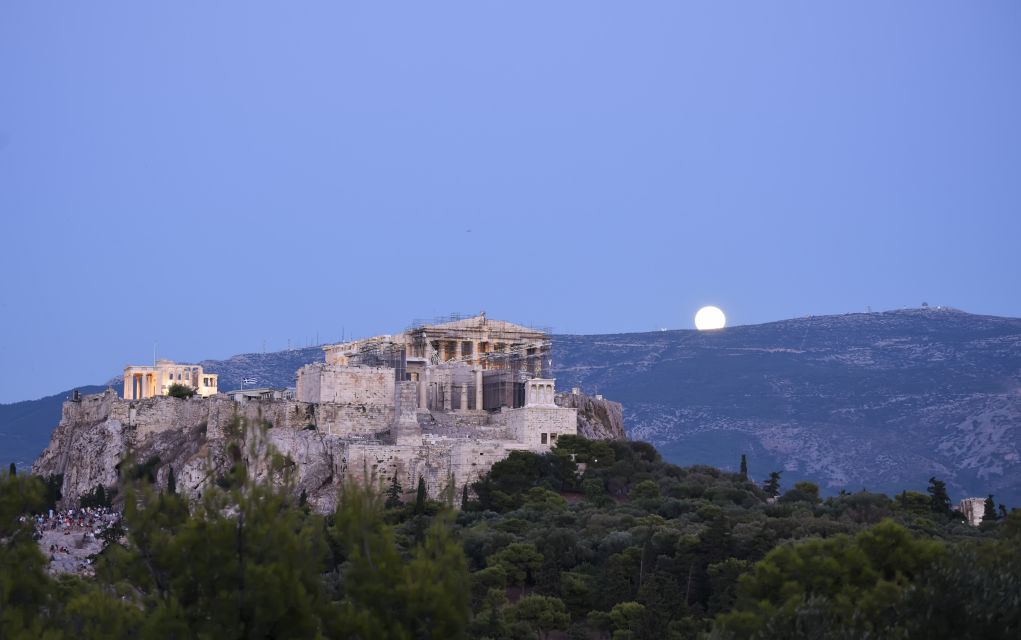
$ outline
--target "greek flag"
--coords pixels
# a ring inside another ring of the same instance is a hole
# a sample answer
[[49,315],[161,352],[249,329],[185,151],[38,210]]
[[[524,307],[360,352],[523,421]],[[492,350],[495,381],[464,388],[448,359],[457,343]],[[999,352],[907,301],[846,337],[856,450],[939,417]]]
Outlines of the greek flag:
[[242,380],[242,384],[255,384],[257,383],[257,379],[255,378],[243,378]]

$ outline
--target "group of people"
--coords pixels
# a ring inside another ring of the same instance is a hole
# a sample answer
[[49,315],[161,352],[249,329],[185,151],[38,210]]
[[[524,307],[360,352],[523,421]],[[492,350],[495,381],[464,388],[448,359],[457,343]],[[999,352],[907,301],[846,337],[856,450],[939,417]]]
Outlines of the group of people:
[[[93,549],[103,532],[116,523],[119,518],[119,514],[106,507],[86,507],[77,509],[56,510],[50,509],[47,514],[31,516],[35,529],[35,537],[39,542],[44,552],[48,554],[52,566],[59,572],[66,571],[70,568],[77,571],[85,571],[90,563],[87,556],[99,550]],[[69,561],[74,567],[68,567]]]

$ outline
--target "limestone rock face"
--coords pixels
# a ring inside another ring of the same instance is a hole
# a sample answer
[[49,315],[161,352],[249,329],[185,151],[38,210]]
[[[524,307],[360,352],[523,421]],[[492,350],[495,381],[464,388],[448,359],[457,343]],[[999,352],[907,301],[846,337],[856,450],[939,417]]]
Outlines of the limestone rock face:
[[101,484],[110,489],[119,485],[118,468],[129,457],[137,463],[152,463],[158,485],[165,486],[171,468],[174,472],[178,491],[195,498],[225,475],[236,461],[242,461],[252,477],[280,482],[282,473],[270,472],[269,451],[279,454],[295,494],[305,493],[310,506],[321,513],[334,510],[341,486],[347,482],[388,484],[395,477],[411,499],[421,476],[430,498],[455,501],[464,486],[475,482],[513,450],[524,449],[541,452],[549,449],[546,435],[574,433],[576,423],[583,436],[599,438],[624,438],[620,404],[581,396],[570,396],[566,407],[536,406],[498,412],[434,413],[416,409],[412,383],[399,383],[397,406],[376,416],[368,405],[313,404],[294,400],[252,400],[239,403],[225,397],[180,399],[163,396],[137,400],[121,400],[113,390],[65,402],[50,444],[33,466],[33,473],[45,476],[63,474],[63,507],[77,506],[80,497]]
[[[113,390],[102,394],[84,397],[79,401],[65,403],[61,421],[54,432],[49,445],[33,466],[33,472],[40,475],[63,474],[62,501],[65,506],[76,506],[79,498],[101,484],[108,488],[118,485],[118,465],[129,455],[140,463],[158,458],[157,483],[165,485],[170,468],[174,469],[178,490],[193,497],[231,468],[232,460],[228,447],[233,441],[246,459],[263,455],[269,445],[292,462],[295,490],[306,492],[313,507],[325,511],[333,508],[346,455],[344,438],[304,427],[309,413],[300,403],[277,402],[238,404],[226,399],[182,399],[158,397],[137,401],[121,400]],[[237,426],[242,419],[255,427],[231,441],[229,433],[238,433]],[[250,466],[257,477],[261,472],[256,463]]]
[[556,404],[561,407],[578,409],[578,435],[591,439],[614,440],[626,440],[627,436],[624,428],[623,409],[621,403],[589,396],[579,393],[558,393],[555,398]]

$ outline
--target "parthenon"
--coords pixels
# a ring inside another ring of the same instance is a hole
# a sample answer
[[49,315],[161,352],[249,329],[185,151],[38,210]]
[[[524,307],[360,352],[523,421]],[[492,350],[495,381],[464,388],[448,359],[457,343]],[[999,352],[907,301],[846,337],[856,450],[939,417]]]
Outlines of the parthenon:
[[551,342],[547,332],[504,321],[489,320],[483,312],[476,316],[433,324],[418,324],[396,336],[386,335],[324,347],[326,364],[338,366],[387,366],[395,369],[397,381],[408,380],[416,383],[418,409],[468,411],[494,410],[500,407],[518,408],[526,405],[525,382],[531,379],[546,379],[551,367]]

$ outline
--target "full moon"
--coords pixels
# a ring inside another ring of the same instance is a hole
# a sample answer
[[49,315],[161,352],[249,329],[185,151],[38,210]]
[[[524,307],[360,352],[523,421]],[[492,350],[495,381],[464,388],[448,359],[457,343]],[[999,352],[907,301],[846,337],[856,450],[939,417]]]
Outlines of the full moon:
[[717,307],[713,306],[707,306],[700,309],[696,314],[694,320],[696,328],[701,331],[719,329],[724,328],[726,321],[723,311]]

